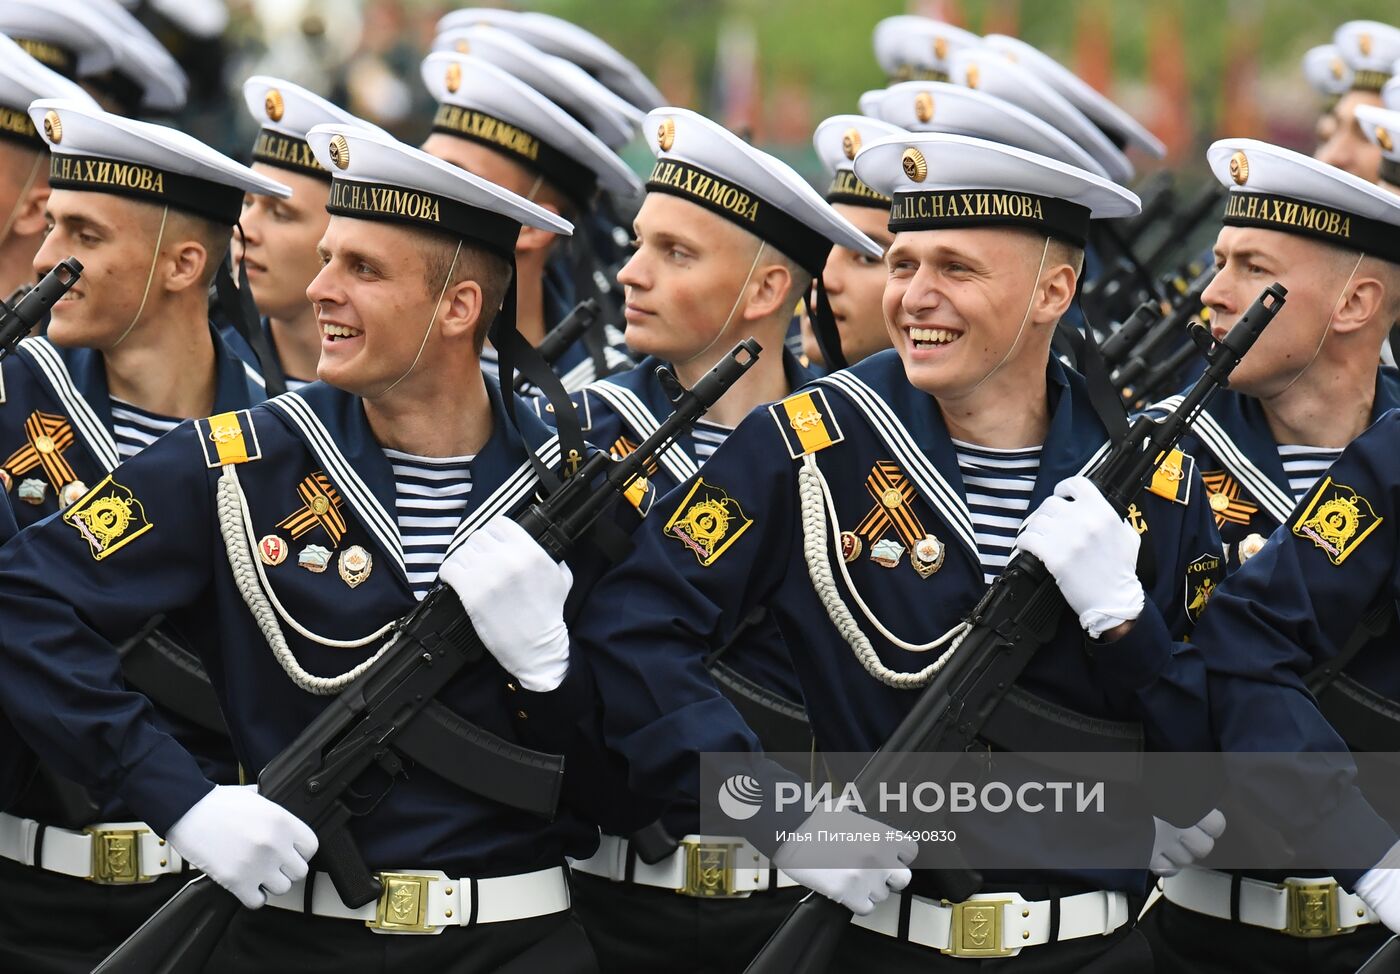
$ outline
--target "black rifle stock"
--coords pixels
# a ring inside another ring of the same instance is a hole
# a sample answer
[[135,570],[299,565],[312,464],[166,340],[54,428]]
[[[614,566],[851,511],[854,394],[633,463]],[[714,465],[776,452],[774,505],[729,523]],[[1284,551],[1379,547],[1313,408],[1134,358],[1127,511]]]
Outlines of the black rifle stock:
[[1356,974],[1400,974],[1400,936],[1392,936],[1357,970]]
[[[982,725],[1038,649],[1052,639],[1066,605],[1052,575],[1038,558],[1020,551],[990,587],[966,621],[972,626],[947,664],[920,693],[913,707],[853,781],[858,791],[866,795],[882,781],[896,780],[907,753],[961,752],[973,744]],[[1089,477],[1118,512],[1124,515],[1165,454],[1173,448],[1216,391],[1227,385],[1230,373],[1282,305],[1286,291],[1276,283],[1267,288],[1226,337],[1209,349],[1207,370],[1185,398],[1178,410],[1158,421],[1141,415]],[[747,974],[820,974],[828,968],[837,939],[826,928],[844,929],[852,913],[840,904],[814,893],[798,904],[747,969]],[[940,895],[951,901],[963,901],[980,887],[981,877],[975,870],[939,870]],[[819,942],[832,946],[823,953],[812,948]]]
[[[352,788],[362,773],[377,765],[395,779],[405,766],[394,745],[453,677],[488,654],[455,593],[440,582],[396,629],[386,650],[361,678],[342,691],[258,777],[259,792],[313,827],[321,841],[315,864],[329,874],[340,898],[352,908],[378,899],[382,886],[365,862],[349,830],[350,819],[371,809],[383,794],[359,795]],[[619,497],[644,476],[653,458],[693,425],[756,361],[761,346],[746,338],[688,392],[669,374],[675,411],[638,449],[619,461],[597,452],[546,498],[529,506],[517,520],[556,561],[563,558]],[[194,974],[202,970],[241,903],[205,876],[186,885],[95,969],[95,974]],[[500,740],[519,760],[557,761],[561,759]]]
[[[551,366],[595,324],[601,312],[601,306],[597,298],[588,298],[578,303],[561,322],[547,333],[536,349],[545,363]],[[514,385],[517,392],[522,391],[528,384],[528,380],[521,374],[517,373],[514,379]]]
[[1217,270],[1211,265],[1192,281],[1187,291],[1175,305],[1174,311],[1149,329],[1110,378],[1115,388],[1127,391],[1124,398],[1130,401],[1136,398],[1132,393],[1132,389],[1140,378],[1157,364],[1159,351],[1171,340],[1182,336],[1190,319],[1202,310],[1201,297],[1215,276]]
[[0,361],[12,353],[22,339],[39,324],[57,301],[72,288],[81,275],[83,267],[77,259],[70,257],[60,262],[35,285],[17,290],[18,300],[12,295],[13,305],[0,300]]

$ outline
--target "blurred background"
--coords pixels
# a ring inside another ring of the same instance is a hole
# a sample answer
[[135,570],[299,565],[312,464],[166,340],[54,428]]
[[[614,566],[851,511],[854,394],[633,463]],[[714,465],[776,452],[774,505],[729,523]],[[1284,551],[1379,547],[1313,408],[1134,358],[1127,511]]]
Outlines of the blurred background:
[[[543,0],[537,2],[478,5],[540,10],[573,21],[605,38],[649,74],[671,103],[704,111],[818,180],[810,139],[815,124],[829,114],[855,110],[860,92],[886,84],[871,50],[871,29],[880,18],[899,13],[924,14],[977,32],[1014,34],[1052,55],[1142,120],[1170,149],[1162,165],[1204,179],[1203,148],[1222,135],[1247,135],[1310,152],[1321,100],[1301,76],[1300,57],[1311,46],[1327,42],[1338,23],[1353,19],[1396,20],[1396,0],[1157,0],[1148,4],[1103,0]],[[431,0],[230,0],[228,21],[218,30],[199,40],[160,9],[188,16],[199,0],[145,2],[140,14],[176,54],[192,78],[191,104],[179,124],[234,156],[245,155],[255,133],[238,93],[243,79],[257,72],[288,78],[330,97],[410,141],[419,142],[428,129],[433,106],[417,75],[440,15],[462,5]],[[640,172],[650,155],[638,144],[626,155]]]

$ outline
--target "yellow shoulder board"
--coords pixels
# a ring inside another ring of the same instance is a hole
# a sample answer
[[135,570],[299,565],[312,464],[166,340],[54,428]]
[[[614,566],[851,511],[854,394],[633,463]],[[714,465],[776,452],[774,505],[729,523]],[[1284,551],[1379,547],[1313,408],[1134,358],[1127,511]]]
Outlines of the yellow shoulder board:
[[249,410],[239,410],[196,421],[196,428],[208,467],[216,468],[231,464],[239,464],[261,459],[261,451]]
[[1194,472],[1194,458],[1179,449],[1174,449],[1161,459],[1153,475],[1148,491],[1175,503],[1189,504],[1190,490]]
[[777,425],[792,458],[797,459],[841,442],[844,438],[827,401],[824,390],[819,387],[811,387],[769,406],[770,413]]

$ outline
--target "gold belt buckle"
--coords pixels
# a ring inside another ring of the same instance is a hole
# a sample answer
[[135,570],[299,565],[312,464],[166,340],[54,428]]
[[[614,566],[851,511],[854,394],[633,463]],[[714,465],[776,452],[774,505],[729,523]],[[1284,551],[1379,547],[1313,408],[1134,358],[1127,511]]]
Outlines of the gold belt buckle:
[[1013,956],[1018,949],[1003,947],[1003,908],[1013,902],[1008,899],[983,899],[953,903],[942,901],[944,905],[952,908],[949,944],[941,953],[958,957],[992,957]]
[[1303,882],[1286,880],[1284,886],[1287,891],[1287,925],[1284,932],[1290,936],[1302,938],[1321,938],[1352,932],[1352,929],[1344,930],[1340,927],[1337,891],[1338,887],[1336,881],[1316,882]]
[[119,829],[92,827],[83,830],[92,837],[90,882],[103,885],[126,885],[152,882],[153,877],[143,875],[141,868],[140,837],[148,829]]
[[429,892],[431,883],[437,877],[412,874],[382,872],[377,875],[383,888],[377,903],[375,920],[365,920],[366,926],[371,929],[399,933],[435,933],[439,927],[429,923]]
[[706,842],[694,840],[683,840],[680,844],[685,854],[685,874],[684,885],[676,890],[680,894],[693,897],[716,898],[743,898],[747,894],[735,892],[734,876],[735,872],[734,859],[738,844]]

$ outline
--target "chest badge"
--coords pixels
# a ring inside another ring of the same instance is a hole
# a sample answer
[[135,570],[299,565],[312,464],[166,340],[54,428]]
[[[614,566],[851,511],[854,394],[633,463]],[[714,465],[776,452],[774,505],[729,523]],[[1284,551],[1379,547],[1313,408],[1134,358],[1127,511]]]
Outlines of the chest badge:
[[1214,515],[1217,527],[1221,527],[1227,523],[1247,525],[1259,510],[1257,505],[1241,497],[1241,486],[1232,476],[1223,471],[1202,471],[1202,480],[1207,493],[1208,503]]
[[[8,490],[13,478],[35,471],[42,472],[44,479],[32,478],[21,481],[19,493],[20,499],[35,505],[42,504],[49,485],[58,492],[62,506],[67,506],[87,492],[86,487],[81,485],[64,455],[75,441],[75,435],[67,419],[62,416],[35,411],[26,418],[24,425],[26,444],[0,463],[4,487]],[[82,488],[68,500],[64,499],[65,489],[76,483]]]
[[[853,532],[858,542],[862,538],[871,545],[871,560],[883,567],[892,568],[897,567],[905,551],[911,552],[910,564],[923,579],[929,577],[942,567],[946,554],[946,544],[925,529],[912,505],[917,495],[914,487],[900,467],[892,461],[881,461],[873,467],[866,481],[866,489],[873,502],[872,507]],[[845,537],[849,532],[842,532],[843,558],[846,551]],[[898,540],[886,537],[892,530]],[[859,555],[858,547],[852,558]]]
[[347,528],[346,521],[340,510],[343,500],[327,475],[320,470],[302,480],[296,489],[303,506],[277,524],[278,528],[288,532],[294,541],[318,527],[323,528],[330,540],[332,548],[338,545]]
[[360,545],[354,545],[342,552],[338,560],[338,570],[341,578],[352,589],[357,587],[367,579],[372,571],[373,563],[372,554]]
[[331,551],[324,546],[312,544],[303,548],[298,557],[298,566],[317,574],[324,573],[329,563]]
[[272,567],[282,564],[287,558],[289,547],[282,538],[274,534],[269,534],[261,539],[258,544],[259,557],[263,564]]
[[863,544],[859,535],[852,531],[843,531],[840,535],[841,554],[844,562],[850,563],[859,557],[863,548]]
[[885,538],[875,542],[872,546],[870,560],[884,568],[896,568],[901,560],[905,550],[904,546],[891,539]]
[[1187,565],[1185,573],[1185,607],[1188,618],[1192,624],[1197,622],[1213,594],[1217,585],[1223,580],[1225,574],[1223,560],[1217,554],[1205,553],[1193,560]]

